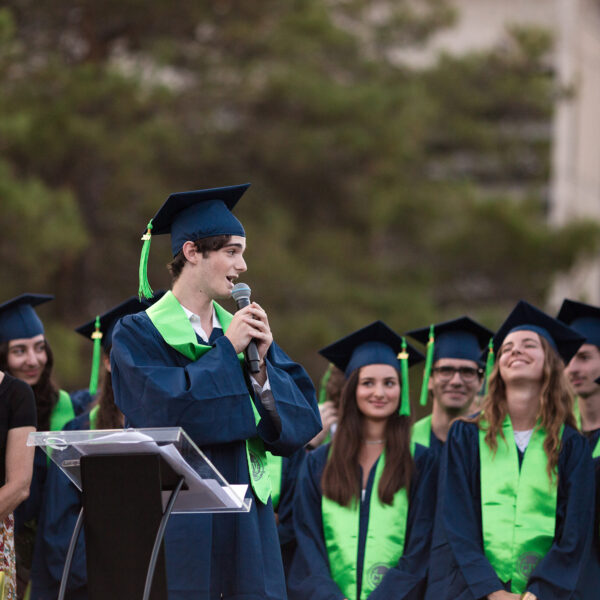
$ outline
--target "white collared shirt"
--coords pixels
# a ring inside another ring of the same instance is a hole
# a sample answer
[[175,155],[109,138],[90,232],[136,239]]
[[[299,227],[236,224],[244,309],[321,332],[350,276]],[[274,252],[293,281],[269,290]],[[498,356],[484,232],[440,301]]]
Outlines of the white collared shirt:
[[[206,334],[206,333],[202,327],[200,317],[182,305],[182,307],[195,332],[207,343],[210,337],[211,336]],[[217,317],[213,305],[212,310],[212,323],[213,329],[216,328],[222,329],[221,325]]]

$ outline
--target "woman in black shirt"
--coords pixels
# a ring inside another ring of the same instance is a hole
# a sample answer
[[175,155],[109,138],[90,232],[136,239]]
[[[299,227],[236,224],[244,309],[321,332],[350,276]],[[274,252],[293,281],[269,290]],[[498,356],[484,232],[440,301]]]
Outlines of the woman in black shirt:
[[36,421],[35,402],[32,390],[28,384],[5,373],[0,370],[0,571],[4,581],[6,600],[16,600],[16,575],[14,541],[14,521],[12,512],[28,495],[32,475],[34,448],[26,446],[26,440],[29,433],[35,431]]

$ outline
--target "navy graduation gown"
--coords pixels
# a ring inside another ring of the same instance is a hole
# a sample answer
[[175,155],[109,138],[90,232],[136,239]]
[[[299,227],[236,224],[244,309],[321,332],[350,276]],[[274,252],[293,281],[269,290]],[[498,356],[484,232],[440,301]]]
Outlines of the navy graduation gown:
[[[327,551],[323,533],[321,477],[327,460],[330,445],[326,444],[309,453],[302,466],[297,484],[294,508],[294,520],[297,542],[297,547],[288,581],[290,600],[342,600],[344,595],[331,576]],[[429,560],[429,551],[435,506],[438,458],[436,454],[417,444],[415,452],[415,471],[411,483],[404,552],[397,565],[387,571],[378,587],[370,595],[368,600],[417,600],[423,598]],[[369,473],[365,497],[360,506],[359,537],[357,564],[363,564],[368,523],[371,494],[378,492],[372,489],[377,461]],[[357,575],[359,590],[361,585],[361,572]]]
[[[256,427],[245,376],[233,347],[223,335],[214,340],[213,347],[198,360],[191,361],[166,343],[145,312],[124,317],[114,329],[111,355],[113,388],[116,402],[131,427],[181,426],[230,483],[250,484],[244,440],[257,435],[263,439],[266,449],[277,455],[289,455],[309,441],[321,428],[314,387],[305,371],[273,343],[266,356],[267,371],[281,426],[279,433],[259,399],[251,397],[262,418]],[[271,501],[264,505],[256,501],[249,487],[253,500],[250,514],[172,515],[165,537],[169,600],[199,600],[221,598],[240,600],[279,599],[286,597],[280,548]]]
[[[81,506],[81,493],[62,471],[52,462],[48,469],[44,499],[40,514],[36,538],[31,576],[32,583],[30,600],[53,600],[57,598],[68,548]],[[82,528],[77,543],[69,576],[65,598],[67,600],[87,600],[87,578],[84,533]],[[75,418],[65,426],[65,430],[88,430],[90,426],[88,413]]]
[[443,448],[444,444],[444,442],[439,439],[432,430],[430,434],[430,443],[429,448],[435,452],[439,453],[440,454]]
[[[497,590],[509,588],[509,582],[501,582],[484,554],[483,545],[478,428],[474,423],[456,421],[451,427],[441,458],[437,508],[431,553],[427,600],[478,600]],[[558,465],[559,483],[557,497],[556,532],[552,546],[530,576],[527,589],[542,599],[565,600],[573,598],[584,600],[595,598],[586,587],[583,568],[590,545],[594,487],[590,451],[583,437],[572,428],[565,426]]]
[[279,504],[277,508],[278,520],[278,525],[277,527],[281,549],[284,570],[287,579],[296,547],[296,542],[293,521],[293,502],[296,485],[300,469],[306,455],[306,451],[302,448],[294,453],[291,457],[283,457],[282,462],[282,474]]
[[[600,584],[600,456],[593,459],[595,474],[595,486],[596,490],[595,499],[595,517],[593,527],[593,537],[588,561],[583,574],[583,587],[586,592],[585,599],[598,597]],[[592,453],[600,441],[600,429],[584,433],[584,434],[589,443]]]

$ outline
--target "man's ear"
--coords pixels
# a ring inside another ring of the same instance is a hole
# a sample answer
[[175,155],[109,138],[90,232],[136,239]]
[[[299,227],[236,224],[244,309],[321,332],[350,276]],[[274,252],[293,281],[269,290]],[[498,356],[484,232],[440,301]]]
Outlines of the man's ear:
[[193,264],[196,264],[201,256],[196,247],[195,243],[191,241],[186,241],[183,245],[182,252],[187,261]]

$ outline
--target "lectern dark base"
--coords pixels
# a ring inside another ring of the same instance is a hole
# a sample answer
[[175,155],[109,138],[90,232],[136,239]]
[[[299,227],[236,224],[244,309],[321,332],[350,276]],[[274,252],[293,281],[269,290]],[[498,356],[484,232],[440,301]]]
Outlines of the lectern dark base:
[[[94,455],[81,457],[82,502],[84,511],[84,528],[86,544],[88,587],[89,600],[134,600],[143,598],[146,577],[153,547],[163,514],[161,496],[161,489],[171,489],[176,482],[175,475],[157,455],[148,454],[130,455]],[[150,595],[150,600],[167,600],[167,590],[164,548],[160,548]]]

